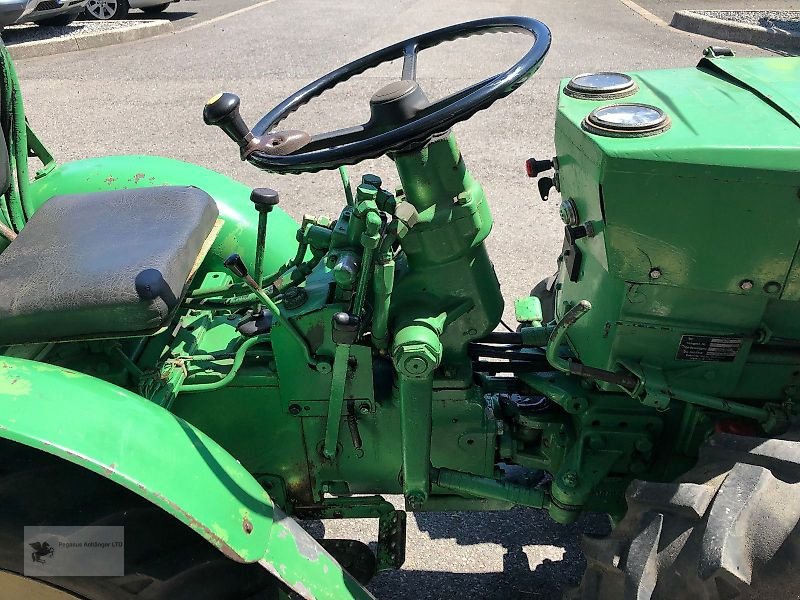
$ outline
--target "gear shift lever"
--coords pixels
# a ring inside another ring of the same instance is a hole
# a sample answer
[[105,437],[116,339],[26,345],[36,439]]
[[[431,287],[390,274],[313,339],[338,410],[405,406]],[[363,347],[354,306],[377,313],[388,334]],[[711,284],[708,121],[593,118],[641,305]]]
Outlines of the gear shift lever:
[[255,151],[275,156],[285,156],[303,147],[311,141],[310,135],[306,132],[295,130],[267,133],[260,137],[255,137],[239,113],[240,99],[237,95],[230,93],[221,93],[208,100],[203,111],[204,122],[208,125],[215,125],[219,127],[239,146],[242,160],[246,159]]

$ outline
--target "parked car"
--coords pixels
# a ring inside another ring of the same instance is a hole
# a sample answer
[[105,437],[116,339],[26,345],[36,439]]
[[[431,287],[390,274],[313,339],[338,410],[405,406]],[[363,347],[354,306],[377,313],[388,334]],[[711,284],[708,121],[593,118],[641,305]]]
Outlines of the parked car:
[[24,16],[30,13],[35,8],[36,0],[0,0],[0,23],[4,24],[13,23]]
[[86,7],[88,0],[31,0],[30,3],[32,9],[17,20],[17,23],[33,22],[41,26],[66,26],[76,20]]
[[87,19],[96,20],[122,19],[126,17],[130,9],[139,9],[148,14],[156,14],[165,11],[171,3],[180,0],[169,0],[165,2],[164,0],[88,0],[84,14]]

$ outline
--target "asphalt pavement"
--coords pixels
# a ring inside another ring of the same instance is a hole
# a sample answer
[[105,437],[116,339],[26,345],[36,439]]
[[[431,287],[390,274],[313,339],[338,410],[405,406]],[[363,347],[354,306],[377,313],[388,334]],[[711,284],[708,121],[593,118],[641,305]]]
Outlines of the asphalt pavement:
[[[671,29],[646,20],[619,0],[348,0],[276,0],[266,3],[243,0],[184,0],[166,12],[178,31],[145,41],[17,62],[30,121],[60,161],[110,154],[159,154],[194,162],[230,175],[250,185],[273,187],[281,192],[281,206],[298,220],[304,213],[334,214],[343,203],[338,174],[329,172],[300,176],[271,176],[239,161],[236,149],[219,130],[203,126],[201,114],[205,99],[222,90],[240,93],[244,118],[252,125],[262,114],[301,86],[348,61],[419,32],[475,18],[506,14],[531,14],[549,25],[553,33],[553,48],[539,73],[511,96],[454,128],[468,165],[483,184],[494,213],[495,227],[488,242],[507,301],[506,319],[511,320],[514,297],[527,294],[536,281],[552,273],[563,235],[556,194],[547,204],[538,199],[534,183],[525,177],[523,163],[528,156],[553,157],[553,121],[559,79],[593,70],[633,71],[696,65],[704,47],[719,42]],[[557,598],[566,586],[577,584],[584,565],[577,545],[581,532],[601,533],[607,527],[602,517],[589,515],[574,526],[561,527],[533,510],[493,514],[422,514],[409,521],[408,559],[403,570],[378,576],[371,587],[380,599]],[[418,79],[431,98],[446,94],[509,66],[524,52],[531,38],[504,34],[461,41],[421,53]],[[358,77],[293,115],[287,124],[316,132],[364,122],[371,93],[401,73],[399,63]],[[375,523],[328,523],[328,535],[375,541]],[[376,171],[392,187],[398,180],[387,158],[351,168],[351,175]],[[740,55],[768,54],[756,48],[735,46]]]

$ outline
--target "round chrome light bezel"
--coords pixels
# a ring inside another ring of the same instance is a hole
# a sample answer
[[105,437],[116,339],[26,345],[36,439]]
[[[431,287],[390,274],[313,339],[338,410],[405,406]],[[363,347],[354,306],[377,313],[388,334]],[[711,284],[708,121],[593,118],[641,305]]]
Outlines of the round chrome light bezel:
[[623,98],[635,94],[638,90],[638,86],[631,77],[623,73],[611,72],[598,72],[596,73],[584,73],[573,77],[564,89],[565,94],[574,98],[592,100],[607,100]]
[[662,133],[669,129],[671,122],[667,114],[659,108],[652,105],[633,103],[605,105],[594,110],[582,121],[583,128],[591,133],[612,137],[643,137],[655,135]]

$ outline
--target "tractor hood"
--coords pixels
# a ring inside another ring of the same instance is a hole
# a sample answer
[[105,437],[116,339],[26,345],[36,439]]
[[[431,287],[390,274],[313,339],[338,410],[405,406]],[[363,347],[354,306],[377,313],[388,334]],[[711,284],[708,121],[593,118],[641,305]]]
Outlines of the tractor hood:
[[[800,340],[800,258],[797,229],[800,218],[800,58],[720,58],[703,59],[695,68],[620,74],[588,74],[563,83],[559,98],[555,140],[563,219],[568,225],[562,263],[562,286],[557,297],[557,315],[581,300],[589,299],[595,308],[570,331],[570,342],[584,364],[613,370],[620,361],[644,360],[665,370],[673,379],[691,371],[687,366],[704,364],[707,379],[691,382],[692,389],[730,396],[780,398],[785,373],[767,375],[745,367],[749,341],[765,330],[785,339]],[[687,346],[698,339],[712,347],[712,340],[735,341],[728,355],[692,354]],[[747,381],[763,384],[747,390]]]
[[[618,100],[590,100],[571,97],[561,92],[557,128],[603,169],[631,168],[630,161],[652,162],[654,168],[663,168],[663,162],[751,168],[797,173],[797,153],[800,142],[800,58],[722,58],[702,59],[696,68],[630,73],[639,90],[634,94]],[[629,103],[652,105],[663,111],[670,120],[670,128],[662,133],[646,137],[610,137],[589,133],[583,122],[594,109],[608,105]]]

